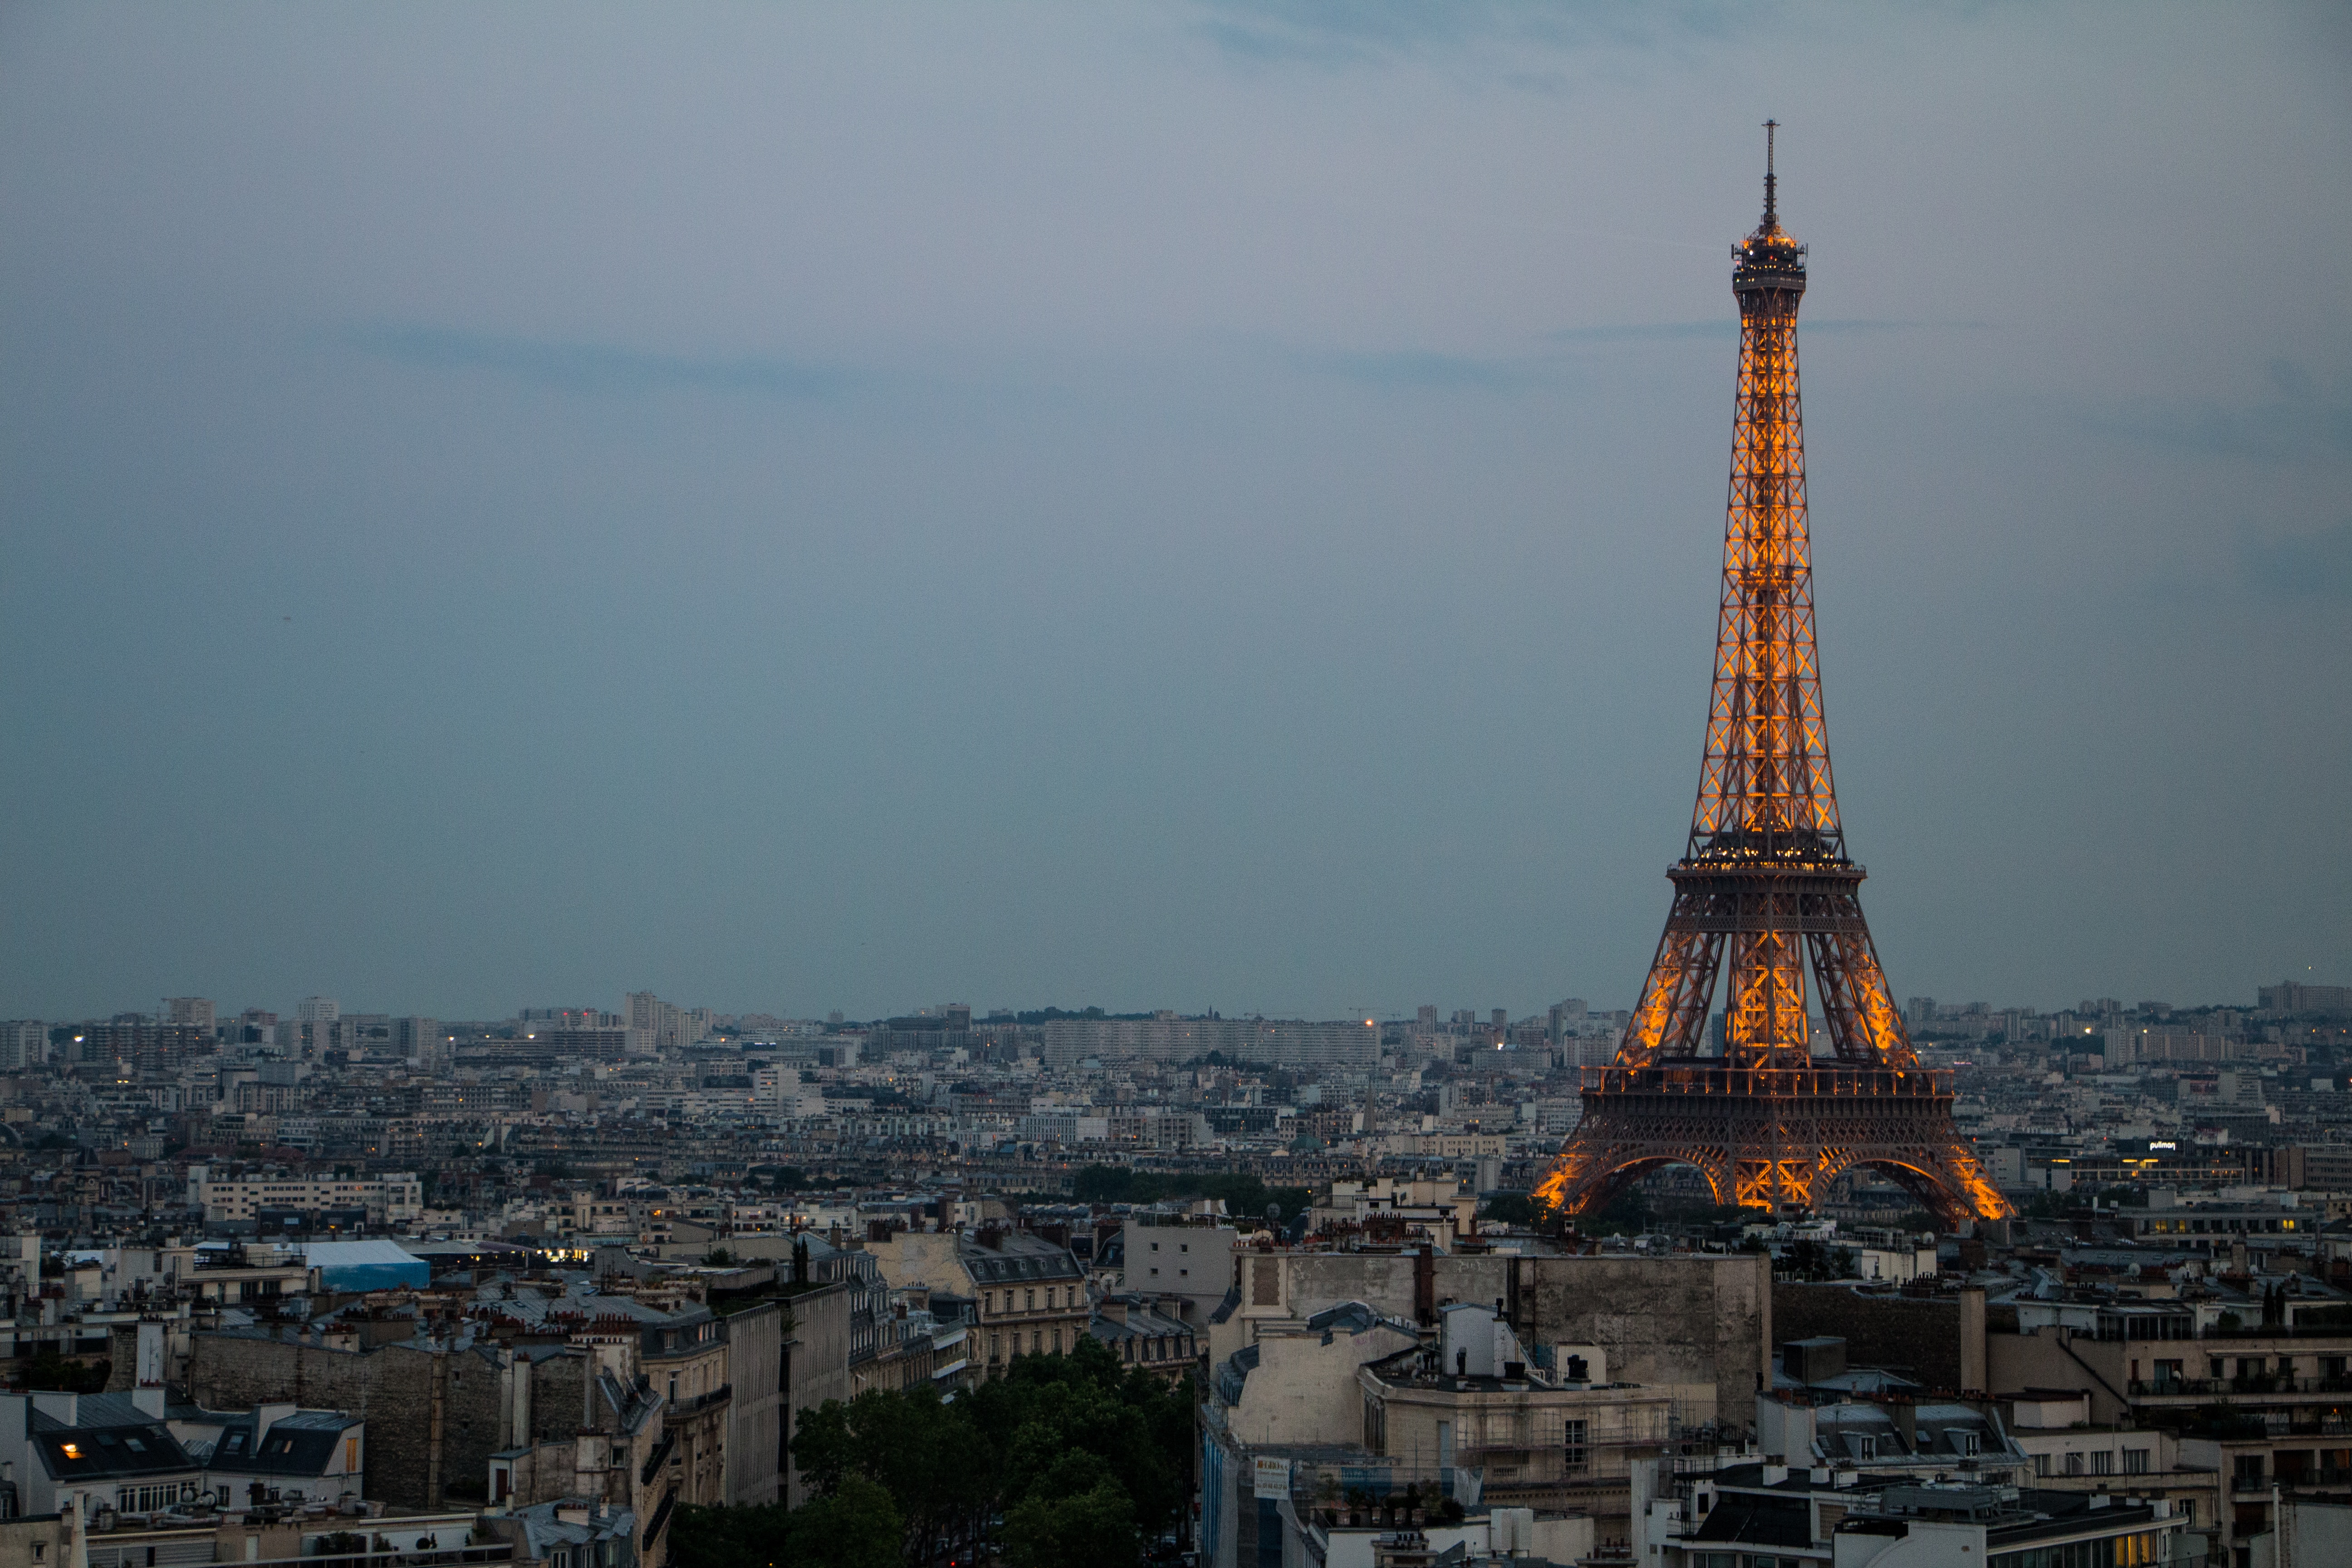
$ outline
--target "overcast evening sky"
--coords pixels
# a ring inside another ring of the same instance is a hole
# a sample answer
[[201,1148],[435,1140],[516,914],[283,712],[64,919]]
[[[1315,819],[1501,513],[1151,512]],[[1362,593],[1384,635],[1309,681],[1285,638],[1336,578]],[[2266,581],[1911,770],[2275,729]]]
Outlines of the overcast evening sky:
[[940,1002],[1305,1015],[1632,1001],[1663,923],[1696,781],[1711,662],[1736,347],[1727,246],[1756,222],[1766,117],[1780,120],[1781,215],[1812,255],[1801,336],[1825,700],[1849,840],[1895,993],[2055,1007],[2092,995],[2251,1005],[2263,980],[2352,981],[2352,30],[2342,6],[1370,5],[9,5],[0,37],[0,1015],[78,1018],[190,994],[282,1010],[318,992],[352,1009],[476,1018],[652,989],[680,1005],[866,1017]]

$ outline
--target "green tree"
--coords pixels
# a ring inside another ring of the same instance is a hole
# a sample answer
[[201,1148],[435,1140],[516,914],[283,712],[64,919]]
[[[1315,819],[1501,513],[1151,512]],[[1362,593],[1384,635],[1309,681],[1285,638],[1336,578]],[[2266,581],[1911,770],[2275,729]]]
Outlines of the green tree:
[[677,1568],[800,1568],[803,1563],[861,1568],[867,1559],[841,1553],[879,1531],[885,1499],[897,1552],[911,1562],[929,1561],[941,1537],[968,1538],[995,1510],[1005,1513],[1008,1554],[1018,1568],[1066,1563],[1129,1568],[1139,1563],[1141,1545],[1175,1520],[1188,1497],[1194,1429],[1190,1391],[1125,1365],[1102,1343],[1087,1336],[1068,1355],[1016,1355],[1005,1373],[944,1403],[933,1389],[876,1390],[803,1413],[791,1452],[818,1499],[788,1514],[775,1508],[681,1510],[672,1549]]
[[44,1350],[35,1356],[27,1369],[26,1385],[29,1389],[89,1394],[102,1393],[110,1376],[111,1360],[103,1360],[92,1366],[65,1359],[51,1351]]
[[901,1562],[907,1531],[890,1493],[878,1484],[856,1476],[846,1478],[834,1495],[814,1500],[788,1515],[784,1563],[794,1568],[894,1568]]
[[932,1540],[944,1529],[970,1520],[990,1500],[995,1468],[982,1458],[963,1401],[945,1405],[932,1387],[909,1390],[870,1390],[846,1404],[832,1400],[803,1415],[791,1450],[802,1471],[824,1496],[839,1496],[852,1479],[865,1479],[886,1489],[902,1519],[909,1546]]
[[1012,1568],[1113,1568],[1139,1562],[1141,1542],[1129,1501],[1111,1480],[1104,1479],[1085,1492],[1057,1500],[1040,1494],[1023,1500],[1007,1513],[1005,1527],[1006,1560]]
[[1547,1210],[1529,1194],[1516,1193],[1496,1193],[1489,1198],[1481,1212],[1482,1217],[1507,1225],[1532,1226],[1541,1224]]
[[767,1568],[783,1551],[790,1510],[781,1503],[751,1507],[681,1505],[674,1514],[668,1535],[670,1568]]
[[1584,1234],[1595,1236],[1639,1235],[1648,1228],[1653,1216],[1643,1183],[1637,1181],[1631,1184],[1592,1216],[1579,1223],[1579,1227]]
[[1284,1219],[1291,1218],[1312,1204],[1313,1189],[1302,1186],[1269,1187],[1256,1175],[1232,1172],[1151,1173],[1105,1165],[1091,1165],[1081,1170],[1073,1177],[1072,1196],[1077,1202],[1147,1204],[1175,1198],[1223,1199],[1229,1214],[1238,1217],[1262,1217],[1269,1204],[1278,1205]]
[[886,1489],[860,1476],[845,1476],[836,1492],[792,1510],[780,1504],[753,1507],[688,1506],[678,1508],[670,1528],[669,1560],[673,1568],[893,1568],[902,1561],[906,1531],[895,1504]]

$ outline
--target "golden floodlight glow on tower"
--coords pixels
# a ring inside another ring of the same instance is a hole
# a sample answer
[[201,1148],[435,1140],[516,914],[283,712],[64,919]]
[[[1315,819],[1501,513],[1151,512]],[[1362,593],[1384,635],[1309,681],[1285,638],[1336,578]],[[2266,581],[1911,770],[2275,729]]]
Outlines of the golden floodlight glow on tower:
[[[1814,627],[1796,331],[1807,250],[1780,226],[1770,121],[1762,222],[1731,254],[1741,331],[1715,679],[1701,778],[1685,856],[1669,870],[1675,901],[1646,981],[1612,1066],[1586,1070],[1582,1118],[1537,1194],[1571,1215],[1594,1212],[1646,1170],[1674,1163],[1698,1168],[1719,1203],[1800,1212],[1820,1202],[1837,1175],[1859,1166],[1882,1171],[1933,1212],[1945,1227],[2011,1212],[1952,1124],[1950,1074],[1923,1068],[1892,1000],[1858,900],[1864,868],[1847,857],[1832,778]],[[1721,1037],[1706,1037],[1717,977],[1726,981]],[[1816,1005],[1824,1026],[1818,1051],[1811,1021]]]

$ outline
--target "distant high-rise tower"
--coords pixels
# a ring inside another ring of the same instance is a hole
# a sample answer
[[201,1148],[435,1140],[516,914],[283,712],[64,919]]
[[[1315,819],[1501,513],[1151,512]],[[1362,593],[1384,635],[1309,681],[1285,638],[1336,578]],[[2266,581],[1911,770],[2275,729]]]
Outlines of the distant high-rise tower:
[[[1769,127],[1762,222],[1733,252],[1732,283],[1742,321],[1716,670],[1702,774],[1685,857],[1668,871],[1676,895],[1646,983],[1612,1065],[1586,1072],[1583,1117],[1539,1192],[1572,1215],[1597,1208],[1646,1169],[1671,1163],[1698,1167],[1720,1203],[1794,1210],[1811,1206],[1846,1169],[1871,1166],[1892,1177],[1949,1226],[1967,1217],[2010,1212],[1952,1125],[1949,1075],[1922,1069],[1891,997],[1857,900],[1864,868],[1847,857],[1832,779],[1815,641],[1796,337],[1807,252],[1780,226]],[[1727,977],[1720,1040],[1710,1040],[1709,1010],[1719,973]],[[1814,1056],[1813,1010],[1822,1017],[1828,1055]]]

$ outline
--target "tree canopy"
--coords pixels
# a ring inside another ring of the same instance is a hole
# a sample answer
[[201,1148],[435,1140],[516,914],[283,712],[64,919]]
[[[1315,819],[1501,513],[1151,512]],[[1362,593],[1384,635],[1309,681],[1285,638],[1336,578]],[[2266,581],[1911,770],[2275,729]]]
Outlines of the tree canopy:
[[1010,1568],[1117,1568],[1140,1563],[1143,1545],[1175,1521],[1188,1494],[1193,1426],[1190,1391],[1124,1365],[1100,1342],[1086,1336],[1069,1356],[1017,1356],[1004,1375],[944,1400],[934,1389],[874,1390],[803,1413],[791,1449],[800,1474],[817,1495],[801,1509],[682,1509],[673,1527],[672,1561],[677,1568],[853,1568],[900,1561],[927,1561],[941,1540],[971,1538],[995,1514],[1003,1514],[1002,1551]]
[[1293,1217],[1310,1205],[1314,1191],[1305,1186],[1270,1187],[1256,1175],[1232,1172],[1154,1173],[1105,1165],[1089,1165],[1076,1173],[1072,1181],[1072,1196],[1076,1202],[1148,1204],[1173,1198],[1223,1199],[1228,1213],[1237,1217],[1260,1217],[1269,1204],[1278,1204],[1285,1220]]

